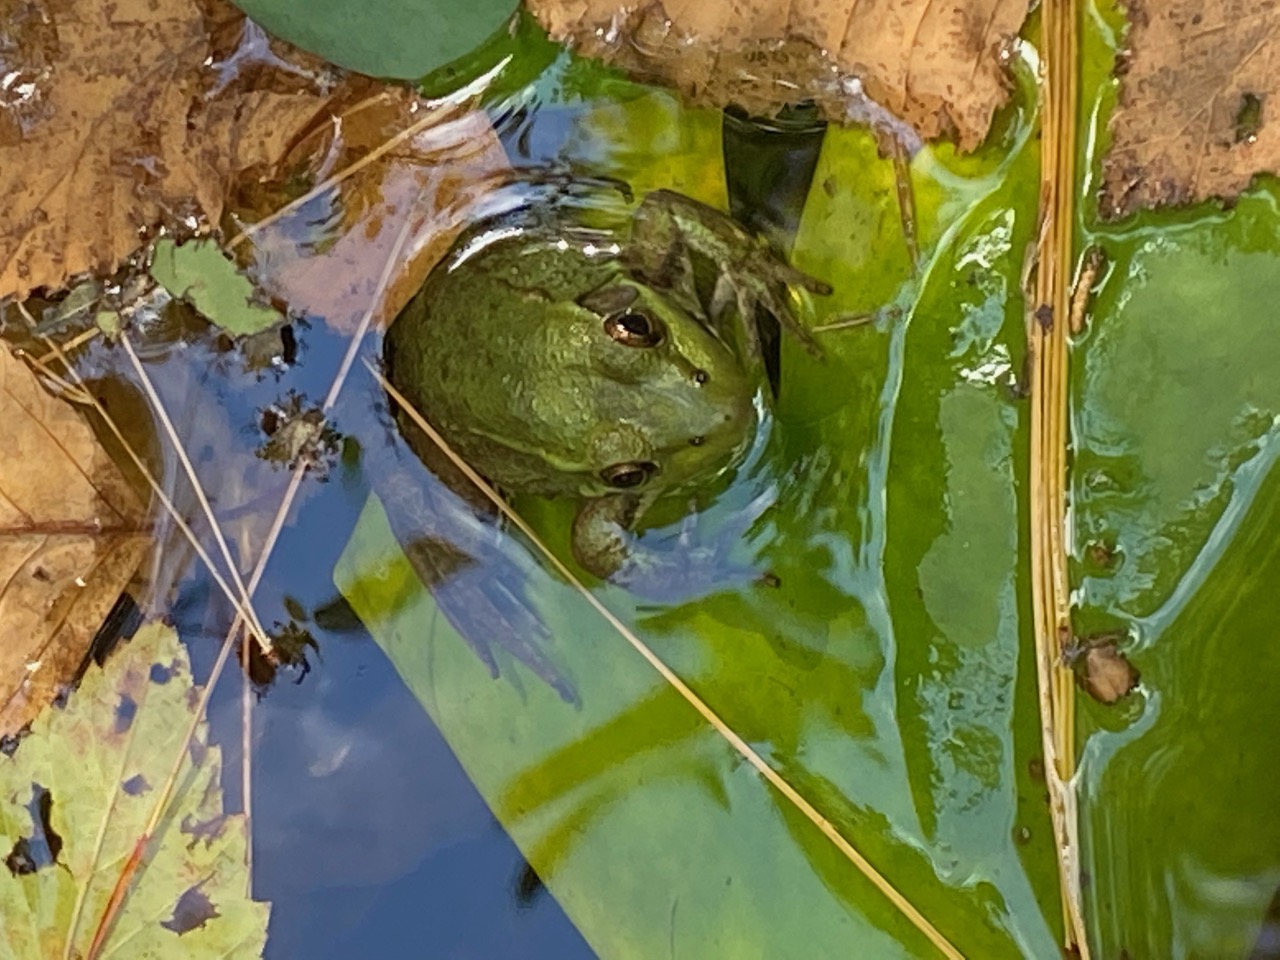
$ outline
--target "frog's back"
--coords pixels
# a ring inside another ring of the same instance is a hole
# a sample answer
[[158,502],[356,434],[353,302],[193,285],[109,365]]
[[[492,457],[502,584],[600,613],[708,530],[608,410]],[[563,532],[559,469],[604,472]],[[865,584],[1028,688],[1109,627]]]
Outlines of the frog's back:
[[[544,407],[564,397],[564,380],[580,361],[586,327],[599,321],[575,303],[578,296],[604,282],[619,266],[606,254],[591,255],[582,245],[513,233],[469,249],[466,235],[455,245],[452,262],[439,266],[388,329],[384,352],[390,380],[470,462],[500,484],[555,495],[557,474],[547,469],[547,457],[556,458],[556,446],[575,431],[563,418],[589,418],[590,413],[569,408],[549,416]],[[535,425],[554,419],[559,427],[542,436]]]

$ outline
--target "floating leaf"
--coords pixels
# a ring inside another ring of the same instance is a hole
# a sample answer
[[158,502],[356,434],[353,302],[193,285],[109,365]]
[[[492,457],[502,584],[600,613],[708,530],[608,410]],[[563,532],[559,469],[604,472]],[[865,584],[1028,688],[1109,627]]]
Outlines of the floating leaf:
[[[65,709],[45,711],[11,757],[0,756],[0,850],[9,854],[9,873],[0,873],[0,913],[4,918],[3,956],[15,960],[84,955],[120,873],[148,821],[174,759],[185,752],[176,798],[151,842],[103,947],[103,956],[210,958],[248,958],[262,955],[269,907],[248,898],[244,816],[224,813],[219,780],[221,757],[202,720],[190,748],[183,745],[198,699],[185,649],[172,629],[153,623],[144,628],[101,669],[91,669]],[[25,849],[30,869],[14,870],[13,861],[16,851]]]
[[643,79],[674,85],[698,104],[741,106],[753,113],[772,115],[785,105],[812,99],[833,121],[899,118],[925,138],[954,137],[965,151],[974,149],[985,137],[995,110],[1006,102],[1009,88],[1001,61],[1001,50],[1017,34],[1028,9],[1023,0],[984,0],[944,3],[933,0],[887,0],[874,4],[834,2],[776,5],[745,0],[706,3],[695,0],[671,0],[657,4],[622,5],[616,0],[531,0],[529,8],[554,38],[572,43],[579,51],[617,65]]
[[179,245],[165,237],[156,243],[151,268],[151,275],[174,296],[187,301],[211,322],[233,336],[246,336],[261,332],[283,321],[282,315],[272,308],[254,302],[255,293],[251,281],[239,271],[234,263],[212,240],[198,240]]
[[282,38],[346,68],[375,76],[416,79],[467,54],[494,34],[512,17],[517,7],[515,0],[474,0],[465,4],[446,0],[367,0],[355,5],[346,0],[312,0],[304,6],[293,0],[235,0],[251,17]]
[[1193,218],[1166,210],[1124,227],[1094,233],[1113,265],[1095,300],[1088,338],[1073,370],[1073,527],[1081,553],[1091,541],[1113,545],[1114,563],[1090,566],[1075,586],[1079,627],[1116,629],[1118,619],[1142,670],[1142,688],[1114,706],[1082,699],[1081,817],[1095,955],[1245,957],[1262,938],[1280,870],[1280,838],[1271,742],[1280,724],[1280,655],[1275,640],[1280,572],[1280,379],[1280,352],[1273,307],[1280,271],[1276,240],[1280,190],[1273,182],[1244,194],[1231,211]]
[[1280,90],[1280,10],[1236,0],[1164,0],[1158,3],[1134,2],[1125,4],[1131,22],[1122,63],[1119,103],[1110,121],[1112,144],[1104,163],[1101,205],[1103,216],[1120,217],[1147,208],[1237,196],[1258,172],[1275,171],[1280,163],[1280,125],[1273,116]]
[[0,228],[0,297],[61,286],[69,276],[87,270],[111,270],[140,246],[148,232],[163,224],[188,233],[199,218],[217,223],[232,176],[251,169],[273,166],[331,95],[317,80],[319,63],[264,67],[238,73],[226,64],[239,53],[247,60],[268,58],[261,36],[242,36],[243,16],[222,0],[123,0],[105,5],[97,0],[52,0],[38,4],[6,3],[0,29],[0,48],[4,48],[6,107],[0,114],[0,194],[7,204]]

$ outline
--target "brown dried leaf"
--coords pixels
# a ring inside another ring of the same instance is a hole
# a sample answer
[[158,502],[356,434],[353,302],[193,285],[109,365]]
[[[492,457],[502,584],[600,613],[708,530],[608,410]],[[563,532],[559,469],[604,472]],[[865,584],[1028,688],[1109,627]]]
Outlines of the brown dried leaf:
[[0,502],[0,623],[4,623],[5,639],[0,645],[0,733],[15,731],[35,716],[76,671],[94,634],[138,566],[150,540],[144,506],[97,441],[86,421],[69,405],[45,392],[25,365],[5,351],[0,353]]
[[1122,217],[1141,209],[1236,196],[1258,172],[1276,170],[1280,157],[1280,126],[1268,116],[1280,93],[1280,10],[1238,0],[1169,0],[1159,3],[1131,0],[1127,4],[1131,26],[1127,41],[1131,53],[1123,63],[1119,101],[1111,122],[1113,143],[1104,163],[1100,210],[1105,217]]
[[[760,0],[667,0],[624,6],[617,0],[529,0],[528,7],[555,38],[573,43],[581,52],[616,64],[642,78],[676,86],[695,101],[720,106],[735,103],[753,113],[771,115],[784,104],[812,97],[831,120],[876,119],[885,109],[925,138],[953,137],[964,150],[974,149],[985,137],[994,110],[1006,101],[1009,87],[1000,63],[1000,52],[1019,29],[1027,13],[1028,0],[797,0],[779,5]],[[865,95],[847,80],[857,78]]]
[[7,206],[0,227],[0,297],[62,286],[67,277],[88,270],[111,271],[161,224],[191,228],[190,217],[218,220],[230,177],[247,169],[273,165],[289,146],[291,137],[328,99],[305,69],[271,60],[260,34],[243,35],[243,16],[223,0],[45,0],[0,0],[0,48],[5,54],[6,84],[0,98],[0,192]]

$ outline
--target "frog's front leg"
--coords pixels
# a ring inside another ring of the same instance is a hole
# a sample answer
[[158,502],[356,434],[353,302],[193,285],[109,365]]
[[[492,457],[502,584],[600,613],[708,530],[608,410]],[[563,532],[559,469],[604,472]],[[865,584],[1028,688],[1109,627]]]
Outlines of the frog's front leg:
[[648,599],[679,602],[700,597],[730,585],[762,581],[762,571],[729,559],[732,552],[741,545],[751,527],[773,503],[777,492],[770,487],[736,515],[708,542],[700,542],[696,532],[697,516],[691,509],[680,529],[660,550],[641,545],[633,530],[650,502],[639,496],[626,494],[589,500],[580,509],[574,523],[572,545],[578,563],[593,574]]
[[580,508],[573,525],[571,541],[575,559],[585,570],[602,579],[610,580],[617,574],[631,554],[634,538],[631,529],[645,504],[641,496],[621,494],[587,501]]
[[790,290],[798,289],[821,295],[831,294],[831,286],[787,264],[762,237],[755,236],[727,215],[711,207],[671,191],[661,190],[648,194],[635,214],[630,246],[626,254],[628,266],[648,284],[673,290],[695,305],[698,301],[692,253],[709,260],[717,270],[715,286],[708,312],[713,324],[723,323],[726,307],[735,306],[753,353],[757,347],[755,324],[759,310],[767,311],[816,354],[820,348],[798,320]]

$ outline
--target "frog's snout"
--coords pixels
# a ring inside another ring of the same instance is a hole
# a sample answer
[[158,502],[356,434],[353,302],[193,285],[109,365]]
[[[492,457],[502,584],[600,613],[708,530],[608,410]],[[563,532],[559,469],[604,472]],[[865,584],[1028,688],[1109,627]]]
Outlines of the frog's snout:
[[686,461],[681,472],[692,476],[721,469],[736,460],[754,434],[757,416],[753,393],[738,382],[726,382],[718,386],[712,377],[700,386],[682,416],[672,420],[684,425],[684,436],[670,439],[684,445],[683,454],[673,450],[674,458]]

